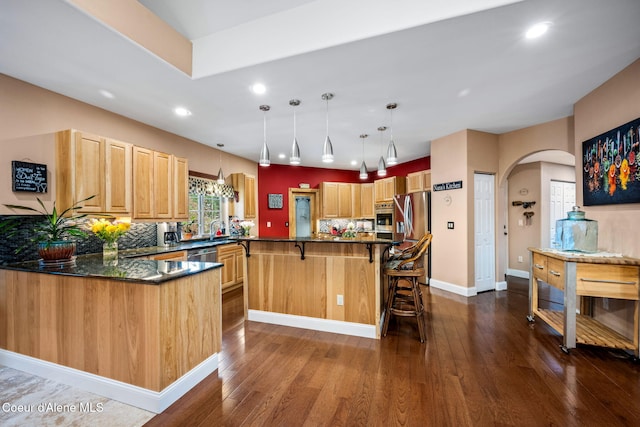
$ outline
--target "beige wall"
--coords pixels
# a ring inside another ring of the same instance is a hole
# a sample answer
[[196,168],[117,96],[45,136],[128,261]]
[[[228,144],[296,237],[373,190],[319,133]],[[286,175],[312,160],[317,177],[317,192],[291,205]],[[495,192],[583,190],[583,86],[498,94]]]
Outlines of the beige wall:
[[499,135],[499,179],[501,183],[506,180],[510,172],[517,164],[520,160],[529,155],[538,152],[548,150],[561,150],[575,155],[574,136],[574,121],[572,116],[563,118]]
[[[508,177],[508,237],[509,253],[508,264],[510,269],[529,271],[529,253],[527,247],[540,247],[541,211],[541,166],[539,161],[516,166]],[[525,209],[521,206],[512,206],[513,201],[536,201],[536,205],[529,209]],[[531,224],[527,225],[526,218],[522,215],[526,211],[533,211],[534,215],[531,219]],[[526,189],[528,193],[524,195],[520,194],[521,189]],[[522,257],[522,262],[518,262],[518,256]],[[522,225],[518,222],[522,220]]]
[[[40,196],[43,200],[52,201],[55,193],[54,133],[61,130],[73,128],[188,158],[190,170],[216,175],[219,167],[219,151],[214,148],[198,143],[104,110],[43,89],[7,76],[0,73],[0,144],[3,154],[0,164],[0,204],[10,203],[21,204],[34,199],[34,193],[13,193],[11,187],[11,160],[20,160],[46,164],[48,169],[49,192]],[[238,171],[257,176],[257,163],[222,152],[223,168],[225,176]],[[12,213],[0,205],[0,214]]]
[[[574,107],[575,125],[574,151],[581,154],[582,142],[630,121],[640,117],[640,58],[605,83],[577,102]],[[634,257],[640,258],[640,204],[620,204],[616,205],[590,206],[584,208],[587,218],[598,220],[599,234],[599,240],[598,245],[600,249],[611,251]],[[583,196],[582,187],[583,183],[581,170],[582,166],[582,160],[579,154],[576,159],[576,197],[578,204],[582,204]]]
[[[469,184],[467,180],[467,131],[461,131],[454,134],[432,141],[431,148],[431,172],[432,184],[463,180],[463,189],[432,192],[432,232],[433,236],[432,267],[432,277],[435,281],[467,287],[468,269],[467,263],[468,233],[468,202],[467,195]],[[447,229],[447,221],[452,221],[456,224],[453,230]]]
[[[474,193],[473,189],[475,172],[496,174],[498,169],[498,139],[497,135],[471,130],[466,130],[432,141],[431,148],[432,167],[431,172],[432,184],[463,180],[463,189],[432,192],[432,228],[434,237],[432,259],[432,285],[462,293],[473,294],[474,280]],[[447,229],[447,222],[454,222],[455,226],[453,230]]]

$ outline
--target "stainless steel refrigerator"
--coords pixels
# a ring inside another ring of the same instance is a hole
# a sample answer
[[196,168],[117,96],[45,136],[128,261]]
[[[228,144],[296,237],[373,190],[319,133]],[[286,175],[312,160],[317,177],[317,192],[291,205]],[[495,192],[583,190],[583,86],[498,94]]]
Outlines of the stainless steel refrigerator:
[[[422,237],[427,232],[431,230],[430,207],[431,191],[425,191],[423,192],[411,193],[394,196],[394,217],[395,223],[393,241],[404,242],[400,247],[408,246]],[[431,245],[427,252],[425,260],[426,274],[423,280],[427,284],[430,277],[431,263]]]

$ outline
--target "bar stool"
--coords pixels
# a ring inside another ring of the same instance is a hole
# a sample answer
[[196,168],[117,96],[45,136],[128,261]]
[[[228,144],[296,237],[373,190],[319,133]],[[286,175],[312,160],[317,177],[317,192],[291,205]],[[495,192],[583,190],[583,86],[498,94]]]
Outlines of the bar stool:
[[425,342],[426,338],[424,326],[424,308],[422,300],[422,294],[419,283],[419,278],[425,274],[424,265],[424,255],[432,240],[432,235],[427,233],[420,246],[415,248],[408,257],[391,259],[385,265],[384,274],[388,277],[389,287],[382,335],[386,337],[391,315],[403,317],[416,317],[421,342]]

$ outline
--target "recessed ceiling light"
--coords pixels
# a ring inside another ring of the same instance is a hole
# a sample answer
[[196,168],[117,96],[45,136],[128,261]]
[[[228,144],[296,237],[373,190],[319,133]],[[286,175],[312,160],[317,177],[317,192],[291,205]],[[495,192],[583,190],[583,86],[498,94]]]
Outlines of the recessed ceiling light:
[[251,88],[252,91],[256,94],[260,95],[265,93],[266,91],[266,87],[264,84],[260,83],[255,83]]
[[281,154],[278,154],[278,158],[283,159],[287,156],[283,153],[279,153]]
[[536,24],[532,26],[526,31],[525,35],[527,39],[532,39],[537,38],[545,34],[551,25],[551,22],[545,21],[547,22],[541,22]]
[[471,91],[469,88],[465,88],[465,89],[460,90],[458,94],[458,97],[461,98],[465,97],[469,95]]
[[357,160],[353,160],[350,162],[351,166],[356,166],[358,164]]
[[114,99],[115,98],[114,94],[104,89],[100,89],[99,92],[100,94],[106,98],[110,99]]
[[192,113],[187,109],[183,107],[177,107],[174,109],[174,113],[179,116],[183,117],[190,116]]

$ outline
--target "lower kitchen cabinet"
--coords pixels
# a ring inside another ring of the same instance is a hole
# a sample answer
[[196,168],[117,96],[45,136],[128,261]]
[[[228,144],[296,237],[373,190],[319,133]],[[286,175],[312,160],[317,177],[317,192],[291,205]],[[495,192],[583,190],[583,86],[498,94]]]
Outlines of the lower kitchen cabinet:
[[218,262],[223,264],[221,271],[221,285],[223,293],[241,287],[244,281],[244,270],[243,266],[244,258],[244,252],[242,246],[235,244],[230,244],[226,245],[222,245],[218,247]]

